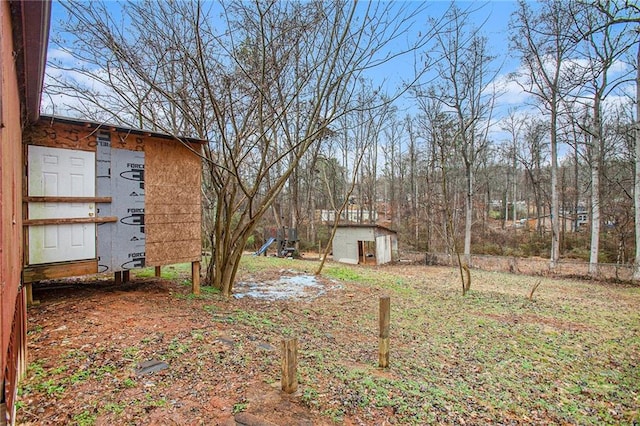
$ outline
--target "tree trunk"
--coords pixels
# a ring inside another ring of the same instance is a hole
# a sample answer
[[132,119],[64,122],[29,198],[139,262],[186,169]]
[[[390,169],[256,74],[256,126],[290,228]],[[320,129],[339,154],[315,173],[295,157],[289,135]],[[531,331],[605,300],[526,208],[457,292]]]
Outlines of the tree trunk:
[[555,97],[552,101],[551,122],[551,133],[550,137],[551,141],[551,210],[550,214],[552,230],[552,235],[550,259],[550,269],[554,270],[558,264],[560,251],[560,222],[559,205],[558,182],[558,167],[557,154],[558,150],[557,143],[557,101]]
[[471,164],[466,164],[466,172],[467,176],[466,181],[465,213],[465,225],[464,248],[464,259],[467,266],[471,266],[471,235],[473,215],[473,170]]
[[636,93],[636,117],[635,140],[635,175],[634,196],[635,218],[635,242],[636,250],[634,266],[633,281],[640,281],[640,43],[638,47],[637,58]]
[[603,151],[603,144],[600,120],[600,106],[599,99],[596,97],[594,104],[594,116],[593,120],[594,126],[594,134],[592,146],[591,193],[591,235],[590,250],[589,275],[594,277],[598,275],[598,262],[600,227],[600,174]]

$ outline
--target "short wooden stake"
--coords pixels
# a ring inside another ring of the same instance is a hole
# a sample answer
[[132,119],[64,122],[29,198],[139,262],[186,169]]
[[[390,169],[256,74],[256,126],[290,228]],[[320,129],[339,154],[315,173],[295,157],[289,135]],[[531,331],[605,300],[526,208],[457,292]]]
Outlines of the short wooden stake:
[[114,277],[115,285],[118,285],[122,284],[122,272],[120,271],[114,273]]
[[130,271],[128,270],[122,272],[122,280],[125,284],[126,283],[130,281]]
[[192,262],[192,293],[195,295],[200,295],[200,262],[198,261],[194,261],[196,262]]
[[161,277],[161,266],[156,266],[155,269],[155,277]]
[[297,389],[298,382],[297,381],[297,338],[293,338],[286,340],[282,340],[282,370],[281,387],[284,392],[289,394],[294,393]]
[[379,368],[389,368],[389,353],[390,345],[389,341],[390,321],[390,296],[382,296],[379,300],[379,327],[380,331],[379,336]]

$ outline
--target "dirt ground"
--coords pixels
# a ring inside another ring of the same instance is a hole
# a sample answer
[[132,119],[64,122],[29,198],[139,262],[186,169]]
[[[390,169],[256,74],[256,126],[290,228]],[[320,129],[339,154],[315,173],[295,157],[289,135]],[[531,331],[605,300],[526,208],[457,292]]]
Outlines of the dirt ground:
[[[34,298],[40,302],[29,309],[29,371],[21,386],[18,402],[18,424],[27,425],[263,425],[353,425],[409,423],[401,402],[413,399],[420,405],[420,394],[432,391],[416,381],[407,385],[420,387],[388,391],[370,386],[387,405],[375,405],[361,398],[375,399],[376,395],[357,391],[345,381],[376,379],[380,383],[395,382],[406,373],[402,366],[389,370],[377,370],[378,329],[377,317],[378,297],[385,292],[375,284],[364,286],[348,279],[335,280],[320,277],[298,293],[286,295],[276,282],[284,276],[294,280],[309,277],[314,264],[306,272],[304,263],[296,263],[296,269],[244,270],[239,279],[250,284],[236,284],[236,292],[256,294],[256,283],[276,291],[273,301],[249,296],[227,299],[204,288],[202,297],[191,296],[187,273],[166,279],[133,277],[132,282],[116,286],[110,277],[45,283],[34,287]],[[469,399],[462,417],[445,393],[432,395],[438,403],[429,408],[431,423],[456,424],[547,424],[565,420],[551,408],[536,414],[484,407]],[[518,309],[507,317],[483,311],[485,305],[477,305],[479,324],[487,326],[482,318],[506,324],[506,330],[515,334],[525,323],[536,322],[556,333],[580,333],[582,328],[566,320],[559,324],[549,316],[533,315],[547,303],[529,305],[518,295]],[[408,328],[397,338],[406,340],[402,349],[410,360],[418,347],[427,362],[423,370],[455,377],[469,377],[469,372],[459,368],[457,359],[440,354],[437,344],[415,341],[417,335]],[[448,297],[439,289],[457,275],[451,268],[400,265],[392,268],[419,287],[421,297],[434,296],[429,307]],[[282,339],[294,336],[299,338],[299,386],[297,393],[287,395],[280,389]],[[513,286],[504,291],[500,275],[486,275],[483,291],[467,303],[484,303],[484,294],[493,305],[509,299],[505,291],[525,295],[529,289]],[[454,312],[448,323],[468,324]],[[435,336],[438,322],[421,326]],[[452,310],[444,307],[433,315],[446,318]],[[412,304],[404,307],[409,316],[421,306]],[[610,303],[599,294],[608,287],[595,287],[601,303]],[[564,300],[571,300],[572,293],[562,287]],[[445,302],[459,305],[457,296]],[[384,274],[385,269],[370,269],[376,274]],[[482,380],[484,371],[472,373]],[[442,389],[457,381],[443,382]]]
[[[115,424],[182,425],[312,425],[335,424],[332,420],[313,411],[302,400],[304,388],[291,395],[281,392],[281,340],[291,330],[274,330],[271,323],[264,331],[261,316],[252,317],[252,312],[293,315],[313,311],[315,297],[329,295],[337,307],[345,300],[353,301],[354,293],[336,282],[322,277],[302,294],[296,294],[274,301],[238,296],[228,299],[204,289],[203,297],[193,297],[186,275],[177,279],[137,278],[133,273],[131,282],[116,286],[110,277],[75,279],[34,285],[34,295],[37,305],[29,308],[28,340],[29,374],[22,387],[18,405],[18,423],[23,425],[84,424],[111,425]],[[283,276],[300,277],[305,271],[277,270],[250,273],[251,283],[269,283]],[[252,288],[237,284],[235,294]],[[346,417],[343,424],[353,423]]]
[[[249,326],[219,320],[206,313],[211,300],[189,298],[189,287],[168,280],[142,279],[118,286],[110,282],[46,285],[35,290],[34,296],[41,303],[29,310],[29,359],[45,371],[60,369],[59,376],[79,378],[64,385],[64,390],[54,387],[63,379],[52,376],[51,389],[37,389],[34,395],[24,395],[18,421],[23,424],[61,424],[82,423],[83,418],[95,417],[95,424],[233,424],[234,413],[243,410],[261,419],[279,424],[326,424],[300,402],[300,394],[287,395],[281,391],[277,376],[280,349],[275,341],[263,341]],[[269,371],[254,371],[243,361],[246,356],[274,358]],[[218,299],[221,309],[250,310],[256,301],[246,298],[227,302]],[[238,357],[237,351],[243,351],[241,358],[233,361],[224,369],[211,369],[207,359]],[[153,362],[163,360],[169,367],[161,371],[142,374],[139,370],[145,361]],[[190,363],[194,348],[182,343],[192,339],[203,343],[195,355],[197,366]],[[64,368],[57,363],[60,359],[66,360]],[[102,401],[95,404],[97,394]],[[140,406],[130,410],[135,403]]]

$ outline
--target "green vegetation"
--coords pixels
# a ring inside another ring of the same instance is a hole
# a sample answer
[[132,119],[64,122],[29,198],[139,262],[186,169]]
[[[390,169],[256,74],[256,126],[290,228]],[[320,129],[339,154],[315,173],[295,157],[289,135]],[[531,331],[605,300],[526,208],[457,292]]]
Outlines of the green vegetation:
[[[91,348],[86,345],[62,349],[57,356],[33,361],[20,391],[23,401],[37,397],[61,402],[72,397],[70,392],[88,386],[98,389],[101,400],[82,404],[70,415],[75,424],[116,423],[170,407],[178,399],[168,393],[177,383],[184,389],[200,386],[200,400],[224,377],[232,413],[250,410],[254,403],[246,399],[245,380],[278,386],[280,362],[278,345],[283,336],[298,336],[299,403],[336,424],[357,417],[361,422],[374,424],[382,418],[393,417],[397,424],[451,424],[463,419],[469,424],[493,424],[512,418],[515,423],[556,424],[631,424],[638,418],[640,339],[640,287],[514,275],[472,270],[474,285],[465,298],[459,295],[457,270],[419,266],[368,267],[328,264],[322,282],[338,281],[340,285],[310,303],[293,301],[271,302],[245,299],[229,300],[216,293],[200,299],[166,299],[186,320],[161,328],[148,329],[134,339]],[[285,273],[309,273],[317,263],[285,259],[245,256],[238,275],[271,279]],[[378,298],[383,295],[391,296],[391,368],[377,369],[378,321]],[[155,358],[165,360],[171,367],[156,376],[130,377],[139,362]],[[531,287],[540,282],[533,300],[528,300]],[[178,277],[174,293],[186,292]],[[34,328],[40,336],[49,332],[36,324]]]
[[241,402],[234,404],[232,411],[234,415],[235,414],[245,411],[247,409],[248,405],[246,402]]
[[73,423],[79,426],[91,426],[95,424],[97,418],[97,414],[89,411],[85,410],[73,416]]
[[[540,278],[473,270],[475,286],[465,299],[458,295],[455,272],[441,268],[437,277],[408,276],[399,268],[368,268],[359,266],[331,265],[324,270],[324,276],[357,286],[363,291],[392,296],[392,378],[382,377],[375,365],[376,346],[377,296],[373,295],[366,301],[356,296],[352,306],[334,306],[329,295],[319,308],[330,313],[325,321],[305,310],[295,317],[282,318],[279,325],[271,318],[274,327],[291,326],[294,335],[312,336],[301,356],[302,400],[308,407],[315,407],[337,421],[350,413],[388,408],[403,422],[417,424],[438,422],[457,417],[497,422],[507,416],[544,422],[591,424],[613,423],[638,418],[637,392],[632,383],[640,383],[640,371],[633,365],[640,352],[640,317],[633,305],[638,302],[639,288],[574,281],[543,279],[533,301],[527,298],[530,289]],[[327,346],[326,334],[349,334],[329,352],[321,349]],[[367,363],[354,367],[352,354],[367,350],[371,355]],[[325,383],[321,386],[339,390],[329,396],[318,393],[317,380]],[[257,329],[265,327],[254,313],[246,322]],[[332,398],[339,398],[340,409],[330,409]],[[247,259],[248,268],[255,269],[254,259]],[[322,330],[311,331],[323,323]]]

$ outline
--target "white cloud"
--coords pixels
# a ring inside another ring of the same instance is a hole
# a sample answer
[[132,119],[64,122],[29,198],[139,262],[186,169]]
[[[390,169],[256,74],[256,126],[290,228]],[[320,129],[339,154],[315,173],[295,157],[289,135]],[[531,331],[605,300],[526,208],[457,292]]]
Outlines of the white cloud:
[[516,105],[523,105],[530,99],[530,95],[523,90],[523,83],[524,79],[513,74],[503,74],[496,78],[495,83],[496,91],[499,95],[498,102],[501,105],[505,105],[509,106]]
[[64,49],[56,48],[49,48],[47,52],[47,57],[49,61],[57,61],[63,63],[71,63],[76,61],[72,54],[68,51]]

